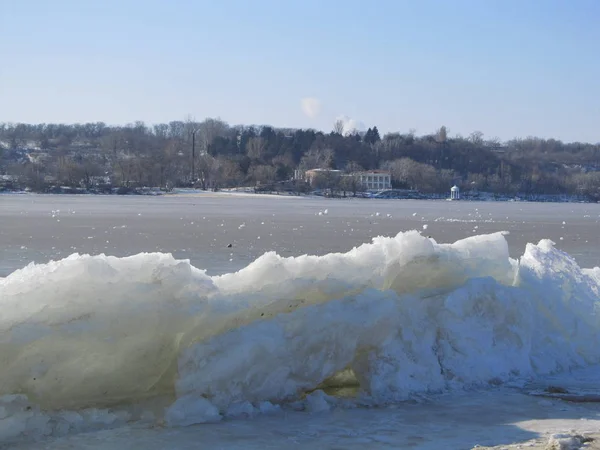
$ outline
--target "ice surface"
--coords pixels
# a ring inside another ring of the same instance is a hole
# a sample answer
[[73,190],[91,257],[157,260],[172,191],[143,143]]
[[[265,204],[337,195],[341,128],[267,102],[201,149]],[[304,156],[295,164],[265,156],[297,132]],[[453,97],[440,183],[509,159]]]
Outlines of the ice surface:
[[549,439],[546,448],[548,450],[576,450],[581,449],[585,441],[584,437],[579,435],[563,434],[553,434]]
[[[77,429],[77,422],[101,423],[102,419],[83,419],[83,411],[98,411],[110,427],[126,419],[113,411],[138,411],[136,417],[156,417],[172,427],[277,411],[281,405],[302,403],[301,409],[316,413],[328,410],[335,402],[317,387],[331,385],[360,385],[362,403],[383,404],[443,391],[502,384],[600,363],[599,269],[580,269],[570,256],[554,248],[551,240],[528,245],[519,261],[509,258],[507,241],[502,233],[475,236],[450,244],[439,244],[414,230],[389,238],[379,237],[346,253],[286,258],[269,252],[238,272],[215,277],[167,254],[141,254],[125,258],[79,255],[41,265],[30,265],[0,280],[0,359],[0,394],[4,400],[0,409],[0,437],[55,434]],[[68,418],[57,422],[58,413]]]

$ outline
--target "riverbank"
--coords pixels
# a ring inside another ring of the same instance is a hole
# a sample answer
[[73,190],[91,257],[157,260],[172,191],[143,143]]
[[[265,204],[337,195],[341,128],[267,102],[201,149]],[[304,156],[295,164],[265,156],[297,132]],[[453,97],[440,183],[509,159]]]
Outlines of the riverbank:
[[[125,196],[198,196],[208,197],[229,196],[288,198],[313,198],[344,199],[427,200],[451,200],[445,194],[426,194],[415,191],[401,190],[392,190],[360,193],[356,195],[339,193],[333,196],[326,195],[321,191],[314,191],[307,193],[284,191],[259,191],[252,187],[236,188],[213,190],[206,190],[187,188],[178,188],[167,191],[159,188],[144,187],[140,188],[127,188],[123,187],[115,188],[93,189],[62,187],[58,187],[44,192],[36,192],[29,190],[0,190],[0,195],[48,194],[57,195],[95,195],[108,196],[112,195]],[[586,197],[561,194],[545,194],[517,195],[513,196],[483,192],[465,194],[458,200],[451,201],[472,202],[525,202],[548,203],[598,203]]]

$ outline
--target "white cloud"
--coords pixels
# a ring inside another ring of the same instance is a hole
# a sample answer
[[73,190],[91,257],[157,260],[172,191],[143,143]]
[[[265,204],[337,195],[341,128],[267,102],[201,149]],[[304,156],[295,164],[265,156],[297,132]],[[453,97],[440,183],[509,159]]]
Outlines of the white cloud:
[[352,133],[356,131],[360,132],[365,131],[365,124],[362,122],[344,115],[337,117],[336,122],[341,121],[343,125],[343,134],[346,135]]
[[301,100],[301,107],[303,112],[306,116],[310,118],[314,118],[318,116],[320,112],[321,108],[321,103],[319,99],[312,97],[307,97],[302,99]]

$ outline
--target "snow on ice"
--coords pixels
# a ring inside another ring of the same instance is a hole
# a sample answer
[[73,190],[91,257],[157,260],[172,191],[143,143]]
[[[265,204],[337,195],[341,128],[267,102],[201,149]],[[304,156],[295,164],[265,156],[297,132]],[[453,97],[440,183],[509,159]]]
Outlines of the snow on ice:
[[550,240],[528,245],[520,260],[510,259],[504,233],[474,236],[451,244],[439,244],[414,230],[389,238],[379,237],[346,253],[285,258],[270,251],[238,272],[213,277],[183,261],[161,253],[145,253],[123,258],[75,254],[50,264],[32,264],[0,280],[0,300],[3,306],[0,333],[4,363],[0,369],[0,440],[37,435],[58,435],[95,426],[117,427],[125,421],[154,417],[170,426],[214,422],[229,417],[269,413],[301,401],[301,409],[320,413],[331,409],[337,401],[319,389],[334,382],[360,387],[360,401],[372,405],[384,405],[426,394],[509,383],[600,363],[598,307],[600,268],[581,269],[570,256],[556,249]]

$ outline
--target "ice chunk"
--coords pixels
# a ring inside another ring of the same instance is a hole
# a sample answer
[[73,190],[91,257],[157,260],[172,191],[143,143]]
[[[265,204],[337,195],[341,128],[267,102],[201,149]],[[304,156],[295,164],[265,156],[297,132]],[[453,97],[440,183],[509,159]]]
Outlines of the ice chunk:
[[220,421],[222,417],[219,412],[219,410],[206,399],[192,395],[187,395],[177,399],[174,404],[169,407],[165,414],[165,419],[168,426],[186,426],[203,423],[212,423]]
[[250,417],[254,415],[258,412],[256,408],[248,401],[242,401],[244,402],[234,403],[227,407],[226,416],[229,417]]
[[[318,388],[333,378],[359,387],[365,404],[387,403],[429,393],[472,386],[487,386],[600,363],[600,326],[597,319],[600,288],[600,269],[581,269],[574,260],[548,240],[528,245],[519,261],[510,258],[504,233],[474,236],[451,244],[439,244],[415,231],[379,238],[344,253],[286,258],[269,251],[238,272],[211,277],[186,261],[157,253],[121,257],[74,255],[59,261],[25,267],[0,280],[0,297],[3,307],[0,323],[0,336],[5,362],[0,370],[0,434],[8,439],[25,435],[61,434],[73,430],[113,427],[130,420],[124,414],[104,409],[115,404],[130,405],[156,398],[174,399],[171,407],[154,409],[157,421],[164,412],[167,425],[186,425],[279,410],[287,401],[311,411],[324,411],[334,403]],[[62,416],[41,411],[64,410]],[[23,392],[28,397],[8,395]]]
[[306,396],[305,402],[306,406],[306,411],[313,413],[317,413],[331,410],[330,397],[321,390],[317,390]]
[[561,434],[553,434],[549,439],[546,445],[545,450],[577,450],[583,448],[584,443],[588,441],[586,439],[583,435]]

